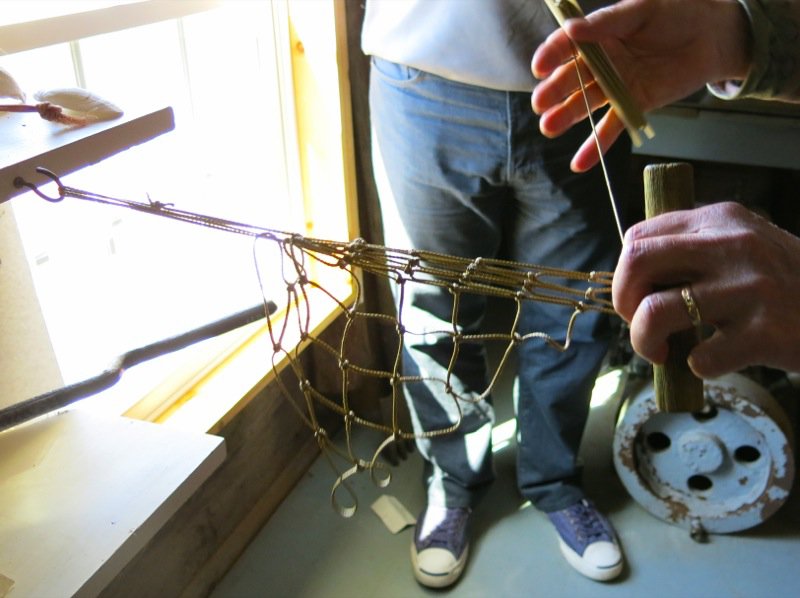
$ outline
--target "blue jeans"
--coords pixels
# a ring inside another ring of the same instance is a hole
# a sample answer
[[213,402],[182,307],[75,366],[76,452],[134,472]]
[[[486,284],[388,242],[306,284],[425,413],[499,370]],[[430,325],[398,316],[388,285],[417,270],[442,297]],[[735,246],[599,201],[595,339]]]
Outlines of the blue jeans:
[[[454,82],[411,68],[373,57],[370,88],[375,173],[381,198],[387,246],[423,249],[461,257],[505,257],[511,260],[582,271],[613,269],[620,245],[601,172],[573,174],[568,161],[588,132],[581,127],[554,141],[540,135],[537,120],[530,107],[530,94],[496,91]],[[517,475],[520,493],[543,511],[556,511],[583,498],[577,454],[588,412],[591,391],[612,333],[607,316],[587,311],[578,318],[569,350],[562,353],[537,340],[526,341],[518,348]],[[424,460],[428,502],[442,506],[473,506],[494,478],[490,434],[495,417],[491,398],[455,403],[438,383],[420,382],[406,385],[405,391],[416,433],[449,427],[462,411],[463,421],[455,433],[417,441]],[[403,374],[445,379],[453,347],[451,335],[430,332],[451,329],[453,298],[446,288],[408,284],[401,313],[407,330],[426,333],[406,336]],[[488,385],[485,347],[475,343],[462,345],[450,382],[458,393],[475,399]],[[542,331],[563,342],[571,308],[525,300],[522,312],[520,332]],[[458,316],[459,331],[472,334],[480,330],[488,306],[485,295],[463,293]],[[608,161],[611,172],[626,165],[627,148],[621,147]]]

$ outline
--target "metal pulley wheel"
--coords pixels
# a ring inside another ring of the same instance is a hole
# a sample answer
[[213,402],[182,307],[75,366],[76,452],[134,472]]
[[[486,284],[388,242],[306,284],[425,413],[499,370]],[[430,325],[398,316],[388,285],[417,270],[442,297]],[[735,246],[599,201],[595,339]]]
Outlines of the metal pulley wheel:
[[624,403],[617,422],[613,445],[614,462],[619,477],[631,496],[653,515],[689,530],[693,534],[735,532],[755,526],[770,517],[788,498],[795,474],[793,438],[789,422],[783,409],[765,389],[739,373],[704,382],[706,407],[699,413],[662,413],[657,410],[652,383]]

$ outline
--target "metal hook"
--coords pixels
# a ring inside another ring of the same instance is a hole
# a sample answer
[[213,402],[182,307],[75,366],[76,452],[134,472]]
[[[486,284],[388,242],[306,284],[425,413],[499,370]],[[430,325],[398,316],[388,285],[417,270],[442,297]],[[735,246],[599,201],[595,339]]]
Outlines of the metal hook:
[[65,197],[64,187],[56,174],[49,170],[43,167],[38,167],[34,170],[39,173],[47,176],[53,180],[57,185],[59,195],[55,198],[47,196],[38,189],[37,185],[33,184],[18,176],[14,179],[13,183],[16,188],[27,187],[39,196],[49,202],[53,202],[53,203],[62,201]]

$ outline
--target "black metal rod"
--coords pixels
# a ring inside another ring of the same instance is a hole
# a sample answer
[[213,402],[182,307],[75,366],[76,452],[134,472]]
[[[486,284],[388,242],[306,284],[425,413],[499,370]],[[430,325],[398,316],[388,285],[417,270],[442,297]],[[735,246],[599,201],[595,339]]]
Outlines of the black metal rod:
[[0,432],[40,416],[62,408],[72,403],[107,389],[117,383],[126,369],[143,362],[187,347],[197,342],[209,339],[259,320],[276,311],[277,307],[273,302],[266,302],[169,338],[162,340],[131,350],[116,358],[110,366],[97,376],[60,388],[14,404],[0,410]]

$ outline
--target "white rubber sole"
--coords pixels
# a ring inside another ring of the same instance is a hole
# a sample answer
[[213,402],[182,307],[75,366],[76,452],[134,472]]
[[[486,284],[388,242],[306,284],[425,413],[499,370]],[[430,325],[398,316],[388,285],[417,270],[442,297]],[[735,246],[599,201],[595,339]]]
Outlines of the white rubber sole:
[[[452,560],[452,554],[444,549],[434,548],[425,549],[418,554],[413,540],[411,546],[411,557],[412,567],[416,580],[421,584],[427,587],[436,588],[442,588],[447,587],[455,583],[460,577],[468,560],[469,546],[465,547],[460,557],[450,566],[445,563],[448,555]],[[424,562],[421,566],[419,557],[429,551],[440,551],[440,554],[431,554],[427,555],[429,559],[441,561],[442,566],[426,570]]]

